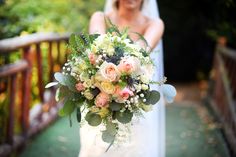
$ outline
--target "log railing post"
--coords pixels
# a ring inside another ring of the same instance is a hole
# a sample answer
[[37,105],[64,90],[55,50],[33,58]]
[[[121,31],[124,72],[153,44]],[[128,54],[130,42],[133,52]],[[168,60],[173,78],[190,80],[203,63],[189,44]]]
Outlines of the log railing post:
[[10,77],[10,90],[9,94],[10,92],[9,102],[10,100],[8,108],[9,113],[8,117],[7,134],[7,139],[6,137],[7,143],[8,143],[12,145],[13,143],[14,127],[14,114],[16,94],[16,85],[17,75],[15,74]]
[[30,47],[28,46],[23,49],[23,58],[27,61],[28,65],[28,67],[22,74],[22,90],[23,92],[22,96],[23,98],[21,106],[22,111],[21,114],[21,119],[22,133],[25,138],[27,137],[27,131],[29,127],[29,107],[31,96],[31,83],[32,65],[30,50]]
[[42,102],[44,102],[44,89],[43,76],[43,72],[42,59],[42,55],[41,51],[40,44],[36,44],[36,55],[37,65],[38,81],[39,95]]
[[61,56],[60,45],[60,41],[59,41],[55,44],[57,44],[57,62],[60,66],[61,62]]
[[54,68],[52,53],[52,42],[47,43],[49,44],[48,51],[48,58],[49,72],[49,81],[53,81],[53,66]]

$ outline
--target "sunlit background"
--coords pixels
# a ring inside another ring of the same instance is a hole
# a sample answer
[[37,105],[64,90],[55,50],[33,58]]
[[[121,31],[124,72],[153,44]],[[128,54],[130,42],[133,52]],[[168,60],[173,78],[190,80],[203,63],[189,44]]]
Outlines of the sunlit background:
[[[10,155],[23,157],[42,156],[60,157],[69,156],[77,156],[80,147],[79,136],[79,124],[74,120],[72,128],[70,128],[67,118],[57,118],[57,106],[53,98],[55,90],[45,90],[44,85],[52,80],[52,73],[58,71],[66,58],[66,43],[70,33],[87,32],[90,16],[97,10],[103,10],[105,0],[0,0],[0,130],[0,156]],[[228,157],[236,154],[236,103],[236,50],[236,3],[232,0],[180,0],[176,1],[166,0],[158,0],[160,15],[165,24],[165,32],[163,37],[164,51],[165,76],[169,77],[168,81],[176,85],[178,93],[175,103],[166,106],[166,157],[193,157],[197,156],[210,157]],[[16,64],[14,67],[9,65]],[[28,105],[30,109],[26,110]]]

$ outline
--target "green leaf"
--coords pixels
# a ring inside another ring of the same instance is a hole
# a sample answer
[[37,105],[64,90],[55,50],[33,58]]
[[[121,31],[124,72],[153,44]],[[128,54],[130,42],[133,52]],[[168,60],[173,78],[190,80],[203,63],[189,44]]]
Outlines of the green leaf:
[[110,134],[115,136],[117,132],[117,124],[110,122],[108,122],[106,126],[106,132],[107,130]]
[[119,82],[118,85],[119,87],[123,89],[123,88],[127,86],[127,83],[122,81],[123,82]]
[[128,123],[132,120],[133,114],[134,113],[132,113],[128,110],[124,111],[126,112],[116,112],[116,119],[120,122],[124,124]]
[[69,42],[70,46],[74,47],[75,49],[77,45],[76,42],[76,35],[75,34],[71,34],[70,39],[69,37]]
[[102,134],[102,139],[104,142],[111,143],[114,141],[115,137],[115,136],[111,134],[107,131],[103,131]]
[[97,126],[101,124],[102,120],[101,116],[97,114],[90,112],[88,112],[85,117],[85,119],[88,123],[89,125],[93,126]]
[[91,43],[99,36],[101,35],[99,34],[91,34],[89,35],[90,43]]
[[58,111],[58,115],[63,117],[64,115],[65,117],[65,114],[63,110],[63,108],[62,108]]
[[145,103],[140,103],[139,106],[143,111],[147,112],[151,111],[153,106],[151,105],[143,104]]
[[59,86],[61,87],[57,88],[55,96],[56,101],[59,101],[66,97],[68,95],[70,95],[71,91],[65,86]]
[[57,71],[54,75],[55,79],[62,85],[66,85],[64,79],[64,75],[62,73],[58,72]]
[[81,112],[79,107],[77,108],[76,117],[78,122],[80,123],[81,121]]
[[75,78],[69,75],[66,75],[65,78],[65,83],[68,88],[72,91],[77,92],[76,88],[75,85],[76,87],[76,82],[77,82]]
[[145,94],[146,101],[145,104],[149,105],[150,104],[154,105],[155,104],[160,100],[160,93],[157,91],[153,90]]
[[112,101],[109,106],[109,108],[113,111],[119,111],[123,106],[123,104]]
[[76,86],[75,88],[76,82],[77,82],[75,78],[69,75],[63,75],[62,73],[58,72],[57,71],[54,75],[55,79],[62,85],[66,86],[72,91],[76,91]]
[[65,101],[63,108],[63,111],[65,115],[67,115],[71,114],[74,110],[76,105],[75,106],[75,102],[70,99],[67,98]]
[[78,43],[77,47],[81,50],[79,51],[82,51],[85,45],[85,42],[83,38],[79,35],[77,36],[75,36],[76,43]]
[[45,88],[49,88],[53,86],[58,85],[58,82],[52,82],[48,83],[45,87]]

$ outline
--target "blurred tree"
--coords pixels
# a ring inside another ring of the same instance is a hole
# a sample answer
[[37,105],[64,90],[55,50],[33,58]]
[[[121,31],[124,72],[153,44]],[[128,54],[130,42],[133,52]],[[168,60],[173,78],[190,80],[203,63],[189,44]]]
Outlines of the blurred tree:
[[103,9],[104,1],[105,0],[51,0],[1,0],[0,3],[0,39],[14,36],[18,35],[22,33],[45,32],[79,32],[87,28],[89,18],[94,11]]

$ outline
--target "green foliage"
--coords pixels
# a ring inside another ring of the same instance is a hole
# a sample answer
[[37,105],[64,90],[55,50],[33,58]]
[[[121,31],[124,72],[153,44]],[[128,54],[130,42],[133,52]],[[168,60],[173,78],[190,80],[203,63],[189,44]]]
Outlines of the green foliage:
[[[109,121],[106,125],[106,130],[102,132],[102,138],[104,142],[110,143],[110,145],[112,145],[115,139],[117,132],[117,124],[110,122]],[[109,148],[108,146],[107,151]]]
[[123,106],[123,104],[119,103],[113,101],[113,103],[112,101],[109,105],[109,108],[113,111],[119,111]]
[[61,73],[58,72],[54,74],[55,79],[62,85],[66,86],[72,91],[76,92],[75,83],[76,85],[76,79],[70,75],[64,75]]
[[145,95],[146,100],[145,104],[149,105],[152,104],[153,105],[157,103],[160,99],[160,93],[157,91],[152,90],[152,91],[147,92]]
[[68,97],[67,99],[66,97],[63,108],[59,111],[60,116],[63,116],[72,114],[72,113],[74,110],[76,106],[75,107],[75,102],[71,99]]
[[85,117],[85,119],[88,123],[89,125],[93,126],[97,126],[101,124],[102,120],[101,116],[95,113],[89,112],[88,112]]
[[132,120],[133,114],[133,113],[128,110],[127,110],[123,112],[116,112],[115,116],[118,121],[124,124],[128,123]]
[[102,10],[104,5],[104,0],[49,0],[51,1],[45,0],[4,0],[0,7],[0,38],[6,38],[15,36],[19,35],[23,32],[31,33],[36,32],[80,32],[82,29],[87,28],[89,19],[93,12],[98,10]]

